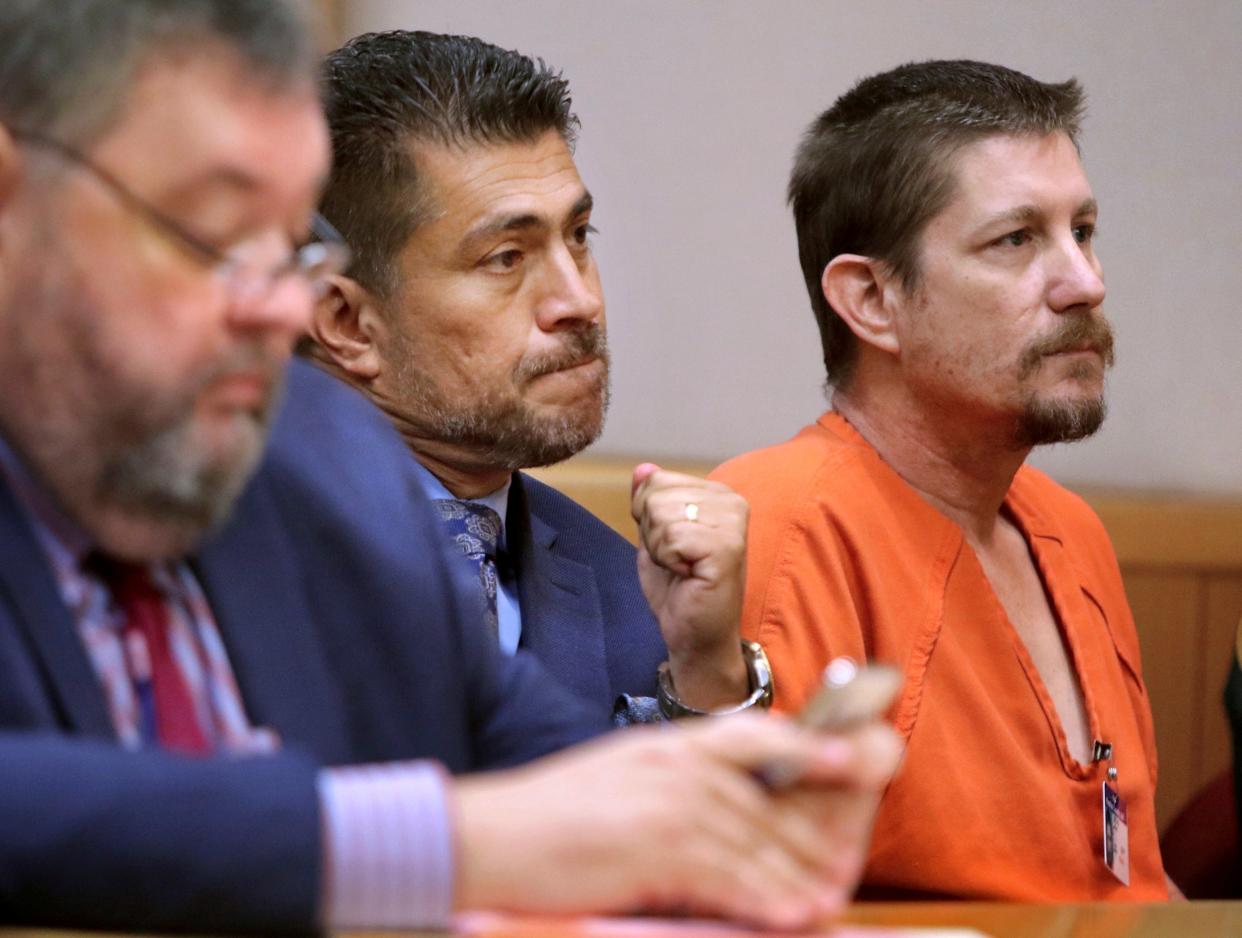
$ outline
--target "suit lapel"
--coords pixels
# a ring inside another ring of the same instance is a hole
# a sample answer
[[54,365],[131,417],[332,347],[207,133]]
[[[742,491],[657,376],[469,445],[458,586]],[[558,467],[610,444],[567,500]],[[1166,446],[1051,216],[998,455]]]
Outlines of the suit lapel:
[[328,762],[347,757],[349,750],[341,700],[316,638],[315,626],[306,603],[305,591],[293,562],[292,546],[284,540],[280,518],[269,501],[253,488],[235,510],[233,521],[202,550],[195,566],[220,629],[251,723],[275,729],[285,742],[295,741]]
[[581,697],[596,700],[607,708],[612,706],[611,696],[599,698],[600,689],[610,687],[606,658],[604,620],[593,569],[556,551],[558,532],[538,516],[537,492],[529,492],[520,473],[514,475],[506,521],[506,543],[516,569],[522,617],[522,646],[532,652],[560,683]]
[[7,595],[14,612],[13,619],[37,661],[38,670],[45,678],[49,692],[69,729],[77,733],[109,739],[116,739],[98,679],[83,647],[71,614],[64,605],[54,576],[47,564],[43,550],[7,485],[0,483],[0,587]]

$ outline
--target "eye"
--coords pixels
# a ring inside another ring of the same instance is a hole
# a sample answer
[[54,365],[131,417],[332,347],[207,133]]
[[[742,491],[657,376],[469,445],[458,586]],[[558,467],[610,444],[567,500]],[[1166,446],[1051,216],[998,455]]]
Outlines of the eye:
[[1010,232],[997,239],[993,244],[1002,247],[1020,247],[1031,241],[1031,234],[1025,229]]
[[214,264],[233,259],[244,252],[245,242],[238,239],[205,234],[194,229],[190,226],[175,222],[171,219],[162,219],[164,230],[205,263]]
[[482,266],[493,270],[508,271],[515,269],[520,263],[523,257],[523,251],[516,249],[509,249],[491,254],[483,260]]
[[589,223],[584,223],[572,228],[571,237],[575,245],[582,247],[586,247],[591,240],[590,236],[599,233],[597,229]]
[[1075,226],[1072,230],[1073,238],[1080,244],[1085,244],[1090,242],[1094,239],[1096,232],[1096,227],[1094,223],[1084,223]]

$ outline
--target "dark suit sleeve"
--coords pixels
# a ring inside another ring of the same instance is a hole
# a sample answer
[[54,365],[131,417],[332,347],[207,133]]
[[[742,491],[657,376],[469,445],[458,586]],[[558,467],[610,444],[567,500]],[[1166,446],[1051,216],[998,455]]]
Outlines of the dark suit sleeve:
[[[610,729],[610,724],[602,714],[562,686],[533,655],[520,650],[511,658],[494,649],[495,643],[480,625],[477,649],[469,654],[474,664],[471,701],[474,708],[475,739],[478,769],[495,769],[519,764],[591,738]],[[492,647],[482,647],[484,640]]]
[[[524,474],[514,474],[507,522],[511,548],[517,547],[516,563],[523,618],[522,646],[538,656],[560,683],[608,714],[616,711],[618,696],[654,697],[657,668],[667,655],[662,635],[638,580],[635,547],[584,508],[556,490]],[[628,722],[641,722],[638,709],[627,709]]]
[[195,760],[156,753],[130,754],[109,745],[50,734],[0,732],[0,911],[1,922],[119,929],[272,932],[313,929],[318,894],[320,835],[314,764],[291,752],[263,758]]

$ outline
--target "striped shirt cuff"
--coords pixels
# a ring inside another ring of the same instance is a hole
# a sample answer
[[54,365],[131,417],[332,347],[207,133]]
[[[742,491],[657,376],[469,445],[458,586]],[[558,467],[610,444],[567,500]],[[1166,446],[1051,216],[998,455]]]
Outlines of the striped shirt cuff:
[[452,911],[454,879],[453,834],[447,799],[447,776],[439,766],[426,761],[324,769],[317,776],[324,831],[323,923],[329,928],[434,928],[447,926]]

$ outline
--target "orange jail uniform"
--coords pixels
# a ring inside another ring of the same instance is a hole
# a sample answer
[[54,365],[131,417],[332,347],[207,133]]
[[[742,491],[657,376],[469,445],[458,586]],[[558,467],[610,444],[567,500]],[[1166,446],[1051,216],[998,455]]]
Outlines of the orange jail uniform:
[[[1149,703],[1141,675],[1139,644],[1112,547],[1099,520],[1083,501],[1031,467],[1019,469],[1004,505],[1029,545],[1078,674],[1093,739],[1112,744],[1112,758],[1080,765],[1071,755],[1051,698],[960,528],[918,495],[840,415],[829,412],[788,442],[736,458],[712,473],[750,500],[751,512],[743,633],[763,644],[773,665],[776,708],[795,712],[812,696],[826,663],[835,656],[890,662],[902,669],[906,683],[889,716],[907,744],[903,766],[882,799],[861,895],[938,895],[1035,901],[1158,900],[1167,898],[1154,811],[1157,765]],[[1103,862],[1103,786],[1110,765],[1118,771],[1114,784],[1127,805],[1131,884],[1123,885]]]

